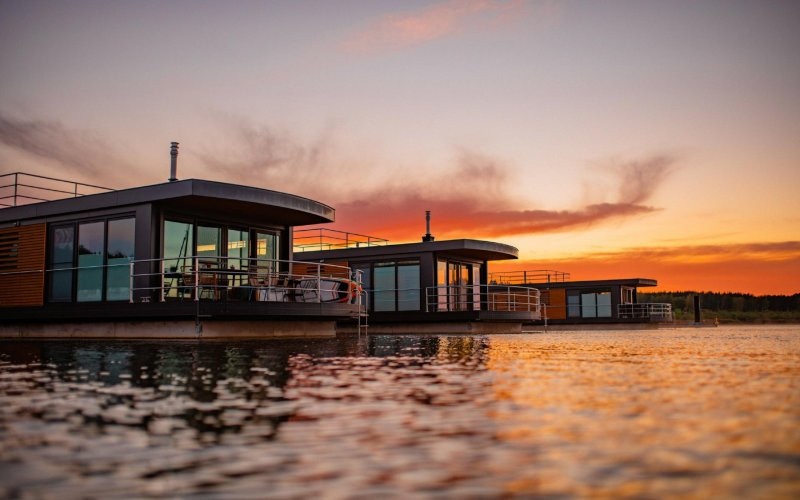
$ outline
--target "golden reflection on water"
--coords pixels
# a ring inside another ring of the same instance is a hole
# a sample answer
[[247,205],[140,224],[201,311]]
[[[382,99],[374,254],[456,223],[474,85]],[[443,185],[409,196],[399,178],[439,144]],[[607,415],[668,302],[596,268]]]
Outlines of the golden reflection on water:
[[598,495],[791,497],[799,492],[798,462],[800,458],[800,329],[789,327],[770,336],[757,329],[735,329],[733,335],[720,329],[659,331],[650,333],[612,332],[555,333],[538,335],[533,342],[522,345],[513,337],[493,337],[489,349],[487,367],[493,374],[493,396],[499,404],[489,412],[498,425],[497,439],[537,452],[533,454],[521,454],[517,477],[505,485],[513,493]]
[[501,336],[375,336],[318,341],[222,342],[106,342],[100,341],[0,342],[0,498],[137,498],[153,496],[259,498],[387,498],[624,497],[693,497],[800,498],[800,326],[609,332],[578,332]]

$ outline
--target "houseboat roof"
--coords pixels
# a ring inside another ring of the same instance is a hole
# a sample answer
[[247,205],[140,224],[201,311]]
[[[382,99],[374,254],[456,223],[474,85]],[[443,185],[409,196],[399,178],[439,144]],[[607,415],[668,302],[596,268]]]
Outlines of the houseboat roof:
[[68,198],[0,209],[0,224],[67,214],[157,202],[187,211],[213,206],[217,214],[235,216],[243,214],[277,220],[293,226],[331,222],[335,220],[335,211],[332,207],[310,199],[286,193],[247,186],[197,179],[187,179],[177,181]]
[[518,258],[518,249],[509,245],[488,241],[469,239],[450,240],[356,247],[337,249],[299,252],[295,254],[295,258],[306,261],[316,261],[324,259],[352,259],[391,256],[402,256],[406,254],[417,254],[427,252],[444,252],[450,255],[483,260],[506,260]]
[[644,278],[621,278],[619,279],[596,280],[580,281],[565,281],[546,283],[529,283],[532,285],[542,288],[586,288],[610,286],[645,287],[658,286],[657,280]]

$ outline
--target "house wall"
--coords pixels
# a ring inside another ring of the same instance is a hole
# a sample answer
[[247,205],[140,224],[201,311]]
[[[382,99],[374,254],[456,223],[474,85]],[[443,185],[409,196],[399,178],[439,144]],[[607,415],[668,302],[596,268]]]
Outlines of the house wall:
[[0,307],[42,306],[44,297],[46,236],[46,224],[35,224],[31,225],[0,229],[0,273],[16,273],[0,275]]

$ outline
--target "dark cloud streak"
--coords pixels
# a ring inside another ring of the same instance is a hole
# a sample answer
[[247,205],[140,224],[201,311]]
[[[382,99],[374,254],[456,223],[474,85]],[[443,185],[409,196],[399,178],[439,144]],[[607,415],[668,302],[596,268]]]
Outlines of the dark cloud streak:
[[34,120],[11,117],[0,111],[0,143],[10,148],[56,163],[70,172],[99,183],[113,183],[123,178],[122,173],[128,165],[115,154],[114,150],[97,137],[89,133],[68,128],[58,121]]

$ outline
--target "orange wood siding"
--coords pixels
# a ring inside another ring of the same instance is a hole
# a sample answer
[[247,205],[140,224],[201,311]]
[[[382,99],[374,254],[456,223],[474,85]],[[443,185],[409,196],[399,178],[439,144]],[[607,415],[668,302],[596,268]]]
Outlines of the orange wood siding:
[[566,319],[566,293],[565,289],[553,289],[549,290],[541,290],[541,303],[547,305],[547,315],[548,319]]
[[[322,263],[320,271],[323,276],[345,278],[349,278],[347,270],[339,267],[332,267],[335,266],[348,266],[347,261],[337,261],[335,262],[328,262]],[[292,274],[297,275],[303,275],[316,276],[317,272],[317,263],[294,263],[292,269]]]
[[43,305],[46,237],[46,224],[41,224],[10,228],[0,229],[0,273],[18,273],[8,275],[4,274],[0,275],[0,307],[39,306]]

